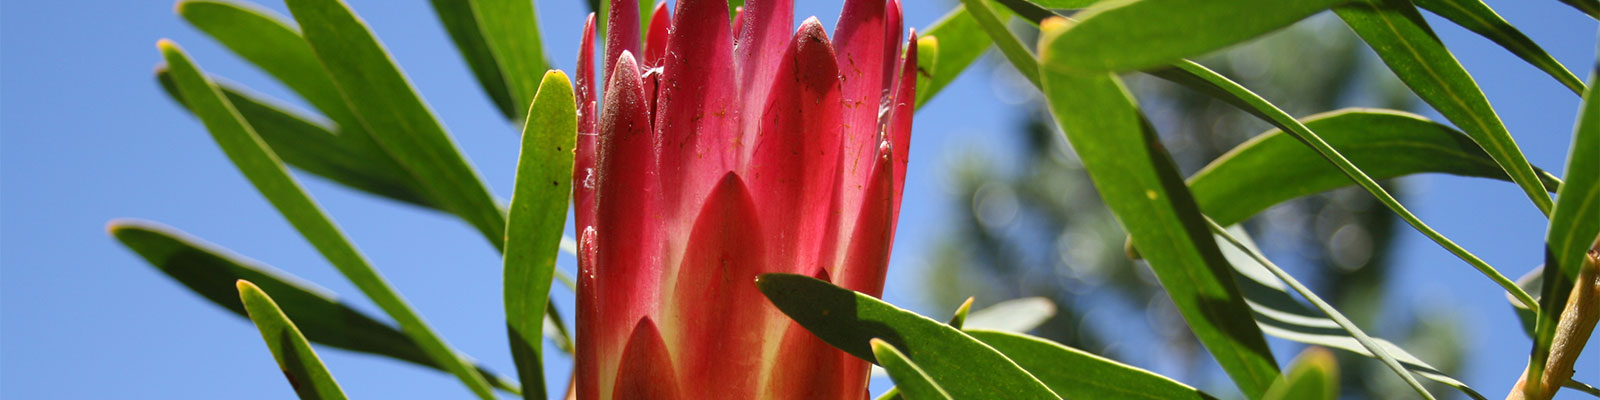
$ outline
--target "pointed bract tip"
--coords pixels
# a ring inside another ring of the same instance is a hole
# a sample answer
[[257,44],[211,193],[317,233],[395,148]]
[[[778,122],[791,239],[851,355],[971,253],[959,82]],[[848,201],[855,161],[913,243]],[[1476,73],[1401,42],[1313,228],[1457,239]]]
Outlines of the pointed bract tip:
[[541,80],[541,86],[554,79],[564,83],[570,82],[570,79],[564,71],[560,69],[549,69],[544,75]]
[[157,48],[164,53],[166,52],[179,50],[178,45],[172,39],[168,38],[162,38],[157,41]]
[[250,281],[243,279],[236,279],[236,289],[242,294],[248,291],[255,292],[260,292],[260,289]]

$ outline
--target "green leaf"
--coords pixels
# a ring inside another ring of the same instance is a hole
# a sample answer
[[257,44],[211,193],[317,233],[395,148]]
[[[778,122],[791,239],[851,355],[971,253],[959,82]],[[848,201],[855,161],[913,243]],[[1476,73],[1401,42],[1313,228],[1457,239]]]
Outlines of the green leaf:
[[[1241,273],[1251,266],[1264,270],[1287,285],[1310,302],[1340,329],[1360,344],[1361,348],[1367,351],[1382,362],[1423,397],[1430,400],[1434,398],[1407,370],[1393,355],[1331,305],[1327,303],[1292,276],[1261,255],[1252,243],[1243,242],[1239,237],[1247,237],[1242,230],[1232,233],[1214,221],[1208,219],[1208,224],[1212,231],[1223,241],[1230,243],[1234,252],[1226,252],[1230,261]],[[1257,306],[1257,312],[1261,311],[1260,304],[1250,297],[1251,302]],[[1281,290],[1282,286],[1268,286]],[[1260,278],[1251,275],[1251,279]],[[1277,282],[1264,281],[1268,284]]]
[[1037,61],[1033,53],[1024,46],[1006,27],[1003,20],[991,8],[984,4],[984,0],[961,0],[967,11],[973,19],[977,21],[978,25],[993,41],[996,46],[1018,71],[1036,87],[1040,85]]
[[517,120],[524,117],[525,109],[540,86],[536,77],[541,76],[548,67],[542,47],[534,2],[513,0],[433,0],[432,5],[471,69],[497,106],[507,118]]
[[966,333],[1001,352],[1035,376],[1064,398],[1087,399],[1214,399],[1214,397],[1167,377],[1043,339],[1018,333],[978,329],[967,329]]
[[507,320],[513,357],[517,365],[525,399],[545,398],[541,344],[548,297],[567,213],[575,138],[577,134],[576,108],[573,92],[565,74],[553,70],[546,73],[530,108],[523,132],[514,193],[511,201],[506,236],[509,244],[504,255],[504,291]]
[[974,297],[970,297],[961,304],[953,314],[947,325],[957,329],[962,329],[971,310],[971,307],[975,299]]
[[[921,32],[920,38],[935,37],[940,50],[934,54],[937,58],[932,64],[936,69],[925,72],[926,87],[919,86],[917,90],[917,107],[921,107],[970,66],[989,48],[993,42],[963,5],[956,8]],[[1005,20],[1010,17],[1003,9],[996,12],[996,19]],[[919,58],[922,56],[919,48]],[[923,65],[919,59],[919,66]]]
[[1064,30],[1061,26],[1046,26],[1040,41],[1043,89],[1051,110],[1104,200],[1156,275],[1193,332],[1248,398],[1259,398],[1278,375],[1276,363],[1229,272],[1229,266],[1207,231],[1204,219],[1173,163],[1119,79],[1107,74],[1080,77],[1049,66],[1080,55],[1064,52],[1058,42]]
[[[247,316],[234,285],[236,281],[247,280],[274,294],[277,301],[310,341],[347,350],[384,356],[439,370],[446,371],[401,331],[341,302],[327,290],[256,261],[247,259],[168,227],[150,222],[134,220],[118,220],[110,223],[107,228],[111,235],[169,277],[211,302],[241,316]],[[515,383],[494,373],[484,366],[478,364],[475,368],[495,387],[516,394],[520,390]]]
[[[1428,172],[1509,180],[1504,171],[1470,138],[1450,127],[1410,113],[1373,109],[1344,109],[1302,118],[1303,123],[1372,179],[1387,179]],[[1303,196],[1352,185],[1353,181],[1332,164],[1319,160],[1317,152],[1281,129],[1273,129],[1246,141],[1213,161],[1188,179],[1189,186],[1204,213],[1226,226],[1238,223],[1274,205]],[[1545,185],[1553,191],[1560,181],[1547,172],[1539,170]]]
[[1492,41],[1544,72],[1577,94],[1582,95],[1586,87],[1580,79],[1532,40],[1508,22],[1481,0],[1413,0],[1415,5],[1447,19]]
[[876,361],[869,342],[873,339],[880,339],[906,352],[936,382],[940,382],[952,397],[964,399],[1052,399],[1058,397],[1036,379],[998,352],[956,329],[939,322],[896,307],[871,296],[852,291],[806,276],[786,274],[764,274],[757,278],[757,286],[777,308],[825,342],[863,360]]
[[[378,148],[358,145],[341,137],[345,135],[366,135],[359,130],[336,133],[321,123],[287,110],[269,100],[259,98],[242,89],[236,89],[225,83],[218,83],[218,87],[239,113],[256,131],[259,137],[286,163],[300,170],[364,192],[419,206],[432,208],[422,192],[397,164]],[[157,79],[171,98],[188,109],[165,66],[156,69]]]
[[364,23],[339,0],[288,0],[289,9],[301,24],[304,36],[339,90],[349,102],[356,115],[378,143],[393,155],[442,208],[459,216],[475,227],[497,248],[503,248],[505,218],[487,189],[427,107],[412,89],[411,85]]
[[[1236,228],[1231,236],[1250,251],[1241,250],[1241,246],[1224,246],[1223,251],[1237,273],[1239,285],[1256,316],[1256,322],[1266,334],[1302,343],[1343,350],[1374,359],[1379,358],[1341,325],[1323,313],[1311,310],[1288,292],[1290,288],[1278,276],[1255,256],[1260,253],[1246,234]],[[1447,375],[1383,338],[1371,338],[1371,343],[1392,357],[1404,368],[1425,378],[1451,386],[1476,399],[1484,398],[1465,384]],[[1226,237],[1217,237],[1219,242],[1230,242]]]
[[1048,64],[1046,68],[1059,72],[1089,73],[1131,71],[1160,66],[1189,57],[1197,56],[1254,38],[1286,26],[1347,0],[1239,0],[1221,1],[1199,0],[1138,0],[1101,2],[1077,14],[1078,23],[1069,25],[1059,39],[1054,41],[1054,49],[1073,55]]
[[244,175],[279,212],[332,264],[401,326],[403,332],[422,347],[431,358],[444,365],[483,398],[492,398],[493,394],[485,380],[451,350],[383,279],[290,175],[275,155],[262,142],[219,91],[174,43],[163,39],[158,46],[169,66],[174,83],[190,108],[202,121],[216,142]]
[[1322,348],[1312,347],[1305,350],[1290,363],[1289,371],[1280,378],[1268,391],[1265,400],[1336,400],[1338,396],[1339,382],[1337,361],[1332,353]]
[[[890,377],[896,384],[896,389],[900,392],[902,397],[911,400],[934,399],[953,399],[950,395],[936,383],[915,363],[887,342],[883,340],[874,338],[869,341],[877,363],[887,370]],[[933,357],[941,357],[936,353]]]
[[366,139],[366,144],[376,148],[322,66],[298,31],[272,12],[255,6],[230,2],[185,0],[178,3],[175,11],[192,25],[208,35],[233,52],[270,75],[296,93],[339,125],[341,133],[353,133],[358,134],[342,140]]
[[300,399],[323,400],[346,399],[345,394],[295,325],[279,308],[270,297],[259,288],[246,280],[238,280],[236,284],[239,297],[250,318],[257,327],[277,363]]
[[1030,297],[1004,301],[974,312],[965,320],[964,327],[971,329],[982,329],[1015,332],[1029,332],[1054,316],[1057,310],[1055,304],[1047,298],[1041,297]]
[[[1578,276],[1579,270],[1591,248],[1600,248],[1600,167],[1600,129],[1600,96],[1593,84],[1595,78],[1600,76],[1600,64],[1591,78],[1591,86],[1584,94],[1565,167],[1565,181],[1557,194],[1557,201],[1551,214],[1546,237],[1545,270],[1559,272],[1543,274],[1541,308],[1536,327],[1528,377],[1542,376],[1558,326]],[[1538,379],[1529,379],[1529,393],[1538,393]]]
[[916,86],[917,100],[916,107],[920,107],[926,99],[925,95],[931,95],[935,90],[932,85],[937,71],[937,66],[939,59],[939,38],[932,36],[919,36],[917,43],[917,76]]
[[1403,206],[1397,199],[1317,134],[1285,112],[1242,86],[1198,64],[1183,59],[1172,67],[1148,72],[1153,75],[1178,83],[1236,106],[1293,135],[1299,140],[1315,149],[1320,156],[1335,165],[1347,176],[1373,196],[1416,230],[1470,265],[1500,286],[1526,303],[1533,304],[1531,298],[1508,278],[1484,261],[1429,226]]
[[1372,48],[1397,76],[1421,98],[1476,141],[1508,174],[1543,213],[1549,215],[1552,203],[1537,175],[1473,79],[1439,40],[1409,0],[1358,0],[1334,9],[1335,13]]

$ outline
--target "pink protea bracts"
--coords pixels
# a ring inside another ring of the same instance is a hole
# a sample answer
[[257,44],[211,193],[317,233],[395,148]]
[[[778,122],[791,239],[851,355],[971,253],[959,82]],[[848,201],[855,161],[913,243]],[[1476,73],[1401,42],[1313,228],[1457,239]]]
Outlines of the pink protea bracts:
[[758,292],[753,278],[768,272],[806,273],[873,296],[881,293],[901,197],[915,95],[916,39],[913,31],[902,56],[900,3],[896,0],[847,0],[832,40],[814,17],[793,28],[792,0],[750,0],[731,24],[724,0],[678,0],[674,18],[658,5],[643,36],[635,1],[612,1],[604,55],[604,101],[596,114],[592,61],[593,15],[585,29],[577,76],[580,132],[574,173],[577,228],[581,232],[578,288],[576,386],[578,399],[860,399],[865,397],[869,365],[822,342],[783,315]]

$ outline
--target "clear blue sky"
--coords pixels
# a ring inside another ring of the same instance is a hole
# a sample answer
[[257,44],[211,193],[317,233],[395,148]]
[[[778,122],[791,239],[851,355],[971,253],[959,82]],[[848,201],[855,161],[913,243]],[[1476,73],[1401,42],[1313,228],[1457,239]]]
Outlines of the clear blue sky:
[[[198,123],[163,95],[153,79],[157,38],[175,38],[203,68],[279,99],[295,100],[290,93],[180,21],[165,1],[4,1],[0,14],[0,314],[0,398],[288,398],[292,395],[251,325],[195,296],[118,245],[102,229],[110,218],[135,217],[159,221],[328,287],[366,310],[376,310],[287,225],[227,161]],[[362,195],[306,176],[300,180],[390,280],[453,345],[504,372],[512,372],[503,327],[498,256],[475,232],[454,219]],[[509,196],[516,153],[516,129],[493,111],[424,0],[348,0],[373,28],[499,197]],[[997,100],[981,67],[960,79],[917,116],[907,194],[886,298],[925,313],[946,314],[925,307],[918,261],[953,204],[941,185],[945,159],[967,145],[1007,151],[984,137],[1011,130],[1016,112]],[[1497,287],[1414,232],[1403,235],[1394,299],[1459,305],[1473,354],[1463,380],[1491,397],[1505,393],[1523,364],[1528,346]],[[1441,176],[1417,177],[1405,202],[1431,224],[1514,277],[1540,262],[1544,220],[1516,188],[1500,182]],[[1531,160],[1544,168],[1561,170],[1578,97],[1489,42],[1435,19],[1436,29],[1478,79]],[[462,398],[469,394],[448,375],[375,357],[326,348],[320,354],[354,398]],[[1488,2],[1583,77],[1594,60],[1596,23],[1553,0],[1499,0]],[[544,43],[558,67],[571,70],[585,9],[580,0],[538,1]],[[943,14],[952,2],[907,1],[907,26],[924,27]],[[796,16],[816,15],[831,25],[841,1],[802,2]],[[1579,375],[1597,381],[1600,369],[1592,352],[1579,366]],[[552,355],[551,385],[564,383],[566,359]],[[286,14],[281,3],[266,0],[265,6]]]

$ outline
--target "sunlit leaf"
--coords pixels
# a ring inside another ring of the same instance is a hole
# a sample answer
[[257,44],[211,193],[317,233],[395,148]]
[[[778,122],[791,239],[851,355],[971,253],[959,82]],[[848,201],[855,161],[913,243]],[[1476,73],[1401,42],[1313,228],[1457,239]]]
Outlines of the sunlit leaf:
[[1337,361],[1332,353],[1322,348],[1312,347],[1305,350],[1290,363],[1288,370],[1268,391],[1264,399],[1269,400],[1336,400],[1339,386]]
[[880,339],[873,339],[869,342],[876,359],[877,363],[887,370],[890,377],[897,385],[896,389],[900,391],[903,397],[910,400],[935,399],[951,399],[950,395],[927,375],[917,364],[913,362],[887,342]]
[[979,26],[993,41],[996,46],[1018,71],[1036,87],[1040,85],[1037,62],[1032,52],[1018,40],[1005,26],[1005,20],[1000,18],[1005,14],[998,14],[982,0],[961,0],[966,10]]
[[512,120],[521,119],[539,86],[539,79],[548,67],[542,48],[534,2],[513,0],[433,0],[432,5],[474,74],[503,114]]
[[773,305],[823,341],[863,360],[876,361],[869,342],[880,339],[902,350],[955,399],[1052,399],[1058,397],[1031,375],[998,352],[956,329],[945,324],[896,307],[871,296],[852,291],[806,276],[786,274],[764,274],[757,278],[757,286]]
[[1056,315],[1057,310],[1055,304],[1047,298],[1041,297],[1029,297],[1000,302],[974,312],[965,320],[964,327],[971,329],[983,329],[999,331],[1020,332],[1029,332]]
[[[924,30],[918,31],[921,37],[935,37],[939,47],[936,61],[932,64],[936,68],[918,82],[926,80],[926,87],[919,86],[917,90],[917,107],[921,107],[970,66],[990,47],[993,42],[963,5],[956,8]],[[1002,21],[1009,18],[1009,14],[1000,8],[996,13],[996,17]]]
[[214,140],[237,168],[301,235],[357,287],[401,326],[402,330],[433,359],[444,365],[483,398],[491,398],[493,393],[483,377],[456,355],[383,279],[290,175],[281,162],[262,142],[219,91],[173,42],[162,40],[159,47],[169,67],[173,81],[189,107],[211,133]]
[[1041,79],[1050,110],[1094,183],[1099,194],[1156,275],[1192,331],[1248,398],[1259,398],[1278,375],[1276,363],[1229,272],[1229,264],[1210,237],[1204,218],[1172,161],[1119,79],[1109,74],[1078,75],[1048,66],[1079,55],[1064,51],[1071,46],[1057,45],[1066,27],[1046,26],[1040,40]]
[[1552,77],[1575,93],[1581,95],[1585,89],[1583,81],[1575,75],[1541,47],[1508,22],[1481,0],[1413,0],[1415,5],[1443,17],[1496,43]]
[[[1422,377],[1451,386],[1476,399],[1484,398],[1465,384],[1447,375],[1383,338],[1370,338],[1370,343],[1364,343],[1350,333],[1359,329],[1347,329],[1324,313],[1312,310],[1289,293],[1290,287],[1263,263],[1247,252],[1232,244],[1221,248],[1237,273],[1238,282],[1255,315],[1256,322],[1265,333],[1277,337],[1298,342],[1343,350],[1374,359],[1380,357],[1367,349],[1368,345],[1380,348],[1405,369]],[[1247,248],[1260,254],[1246,234],[1236,228],[1231,235]],[[1219,237],[1218,242],[1231,244],[1227,239]]]
[[504,255],[504,292],[507,321],[513,357],[516,363],[526,399],[545,398],[542,358],[542,336],[548,297],[566,218],[577,127],[575,101],[570,82],[561,71],[551,71],[546,74],[529,111],[523,132],[514,193],[510,205],[506,236],[509,244]]
[[[264,143],[286,163],[300,170],[361,191],[403,202],[426,207],[432,207],[407,174],[385,153],[374,146],[353,145],[352,141],[341,139],[342,135],[366,135],[361,131],[335,133],[323,124],[299,115],[269,101],[219,82],[218,87],[244,120],[253,127]],[[171,98],[187,107],[165,67],[157,69],[157,79]]]
[[1334,9],[1335,13],[1370,46],[1398,77],[1416,94],[1480,145],[1524,191],[1542,213],[1549,214],[1552,204],[1551,199],[1531,166],[1473,79],[1437,37],[1409,0],[1357,0]]
[[1536,327],[1528,377],[1542,376],[1560,320],[1579,275],[1579,270],[1591,248],[1600,247],[1600,168],[1595,167],[1600,164],[1600,96],[1593,84],[1600,71],[1598,65],[1589,88],[1584,94],[1565,167],[1566,180],[1558,192],[1555,207],[1551,214],[1546,237],[1545,272],[1542,283],[1539,316]]
[[1347,0],[1238,0],[1222,1],[1200,0],[1137,0],[1101,2],[1075,15],[1077,22],[1070,24],[1052,46],[1064,55],[1044,67],[1059,72],[1087,73],[1133,71],[1164,65],[1189,57],[1197,56],[1248,40],[1279,29]]
[[288,0],[288,7],[302,27],[303,35],[339,90],[349,102],[357,117],[379,143],[410,173],[440,207],[459,216],[473,226],[497,248],[503,248],[505,218],[486,187],[387,53],[363,22],[339,0]]
[[[1346,109],[1305,117],[1303,123],[1373,179],[1388,179],[1419,173],[1439,173],[1509,180],[1504,171],[1468,137],[1448,126],[1405,112],[1371,109]],[[1280,129],[1273,129],[1243,143],[1216,159],[1189,178],[1188,183],[1203,211],[1222,225],[1232,225],[1274,205],[1300,197],[1355,184],[1335,166],[1320,159],[1315,150]],[[1553,191],[1560,181],[1547,172],[1539,170],[1545,185]]]
[[[1239,238],[1249,237],[1240,229],[1230,232],[1213,220],[1208,220],[1208,225],[1218,237],[1219,245],[1234,251],[1225,253],[1238,271],[1253,267],[1263,269],[1306,299],[1318,310],[1349,336],[1358,342],[1362,348],[1381,361],[1424,398],[1432,400],[1434,396],[1413,377],[1398,359],[1330,304],[1325,301],[1287,272],[1283,270],[1267,259],[1254,246],[1253,242],[1247,242]],[[1252,301],[1256,299],[1246,297]]]
[[261,334],[275,360],[300,399],[309,400],[325,400],[346,399],[344,393],[305,338],[290,319],[284,314],[268,295],[256,286],[245,280],[239,280],[236,287],[243,306]]
[[1017,333],[978,329],[966,329],[968,334],[1001,352],[1035,376],[1064,398],[1079,399],[1215,399],[1209,395],[1170,378],[1083,351],[1058,344],[1044,339]]

